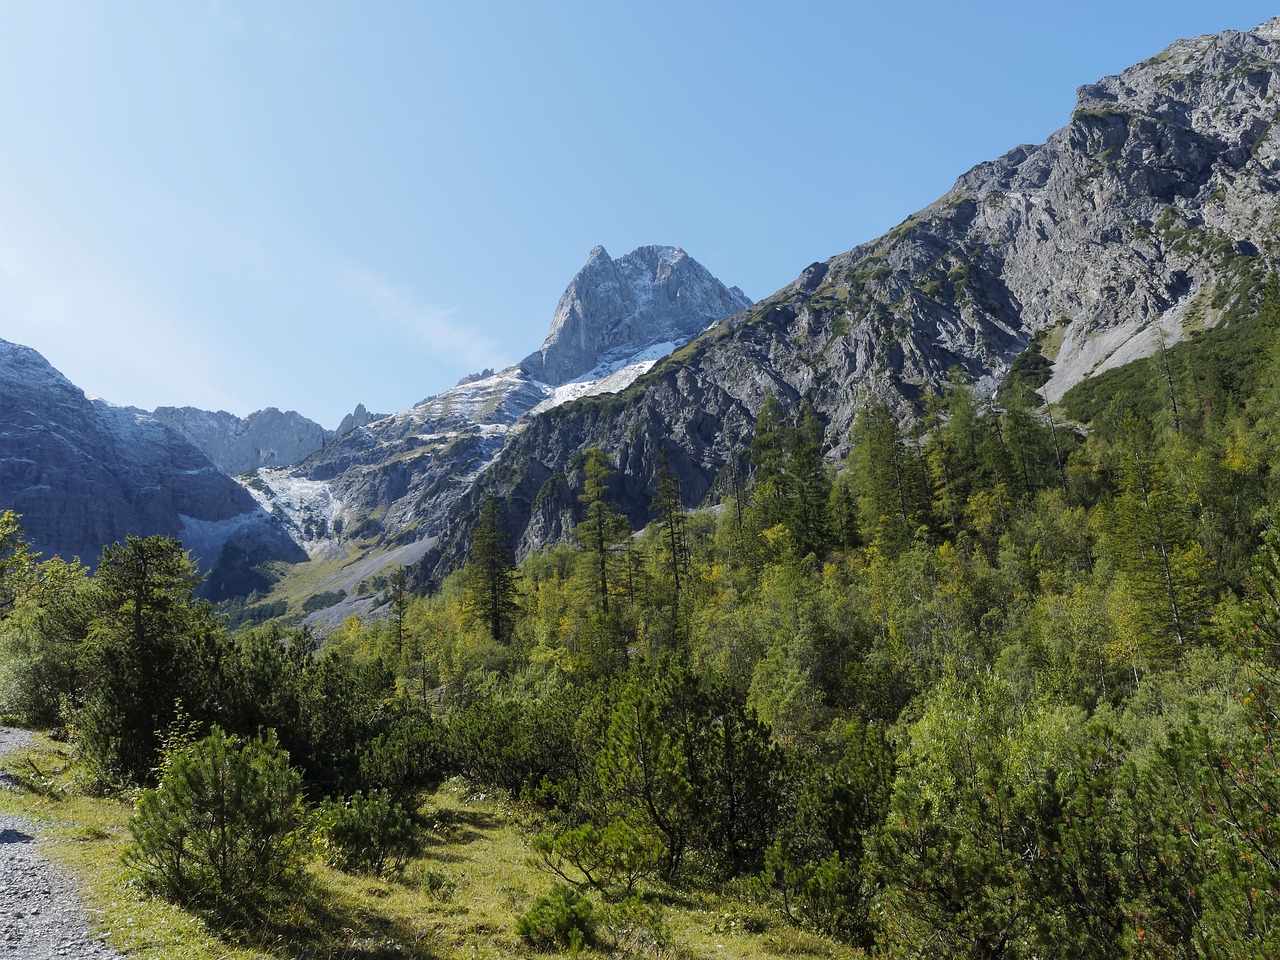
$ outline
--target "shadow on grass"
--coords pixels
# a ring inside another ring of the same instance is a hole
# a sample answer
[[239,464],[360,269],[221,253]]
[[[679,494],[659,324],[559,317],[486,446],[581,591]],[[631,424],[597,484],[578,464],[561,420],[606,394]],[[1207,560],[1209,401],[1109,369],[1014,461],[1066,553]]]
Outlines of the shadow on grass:
[[482,811],[462,810],[443,810],[427,818],[428,828],[424,845],[426,849],[433,850],[443,847],[465,845],[484,838],[504,823],[502,818],[494,814]]
[[243,929],[221,928],[219,934],[226,943],[261,950],[277,957],[305,960],[435,960],[438,956],[426,941],[426,932],[405,919],[377,914],[348,894],[314,880],[299,893],[288,908]]

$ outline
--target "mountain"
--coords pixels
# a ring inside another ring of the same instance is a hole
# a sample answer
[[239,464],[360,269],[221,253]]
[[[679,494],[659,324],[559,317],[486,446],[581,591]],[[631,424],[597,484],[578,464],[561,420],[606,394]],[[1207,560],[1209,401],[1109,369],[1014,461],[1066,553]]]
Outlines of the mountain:
[[166,407],[152,411],[152,417],[180,434],[202,452],[225,474],[232,476],[260,467],[286,466],[298,462],[323,447],[331,435],[318,424],[293,411],[282,412],[273,407],[257,411],[242,419],[225,411],[212,412],[190,407]]
[[557,306],[549,333],[540,350],[526,358],[519,367],[533,379],[552,384],[564,384],[591,371],[599,364],[623,359],[658,343],[682,344],[703,331],[707,325],[750,306],[750,300],[736,287],[729,290],[680,248],[647,245],[613,261],[601,245],[591,251],[586,264],[567,287]]
[[130,536],[158,534],[180,539],[208,570],[228,556],[298,560],[298,552],[255,501],[182,436],[147,413],[88,398],[33,349],[0,340],[0,473],[0,504],[19,513],[27,535],[45,555],[79,556],[86,564],[96,564],[103,546]]
[[407,563],[417,559],[438,537],[453,505],[511,441],[546,412],[572,400],[621,391],[668,354],[727,315],[749,308],[751,301],[738,288],[728,288],[678,247],[648,245],[616,259],[597,246],[562,295],[543,346],[520,363],[499,371],[481,372],[401,413],[358,424],[297,465],[283,469],[260,468],[244,482],[264,508],[281,516],[285,526],[313,560],[340,568],[324,586],[349,589],[389,562]]
[[1230,32],[1176,42],[1162,53],[1117,75],[1080,88],[1070,122],[1040,146],[1022,145],[963,174],[947,194],[878,239],[806,268],[793,284],[703,334],[618,395],[581,401],[529,420],[439,526],[447,532],[424,560],[425,576],[436,578],[463,558],[471,519],[488,497],[498,500],[521,553],[563,536],[576,515],[576,459],[586,447],[605,448],[621,469],[617,497],[635,525],[645,522],[660,454],[680,479],[686,504],[701,503],[722,471],[743,455],[765,396],[772,393],[788,404],[811,403],[825,423],[828,457],[843,456],[857,411],[880,399],[907,416],[955,370],[989,396],[1029,344],[1043,360],[1035,383],[1051,401],[1090,376],[1159,350],[1256,299],[1280,252],[1280,131],[1273,122],[1280,113],[1280,17],[1248,33]]

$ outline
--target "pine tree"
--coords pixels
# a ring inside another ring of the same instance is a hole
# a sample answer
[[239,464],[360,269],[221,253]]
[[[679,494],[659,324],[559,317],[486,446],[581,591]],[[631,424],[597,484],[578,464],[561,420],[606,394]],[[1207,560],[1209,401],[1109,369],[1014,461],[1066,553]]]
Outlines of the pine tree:
[[497,502],[491,499],[486,502],[473,538],[465,575],[467,587],[466,608],[481,621],[494,641],[505,644],[510,642],[517,612],[514,566]]
[[82,733],[81,746],[94,771],[106,781],[144,782],[153,771],[161,737],[178,715],[179,704],[193,716],[212,716],[218,666],[220,626],[209,604],[194,597],[203,577],[177,540],[155,536],[144,539],[133,537],[105,548],[94,579],[93,617],[87,654],[88,684],[86,703],[79,717]]
[[876,403],[864,410],[855,423],[851,459],[858,480],[863,526],[875,540],[893,550],[900,550],[910,542],[923,517],[924,468],[918,453],[904,439],[890,409],[884,403]]
[[21,527],[20,516],[10,510],[0,511],[0,618],[6,616],[16,600],[31,584],[40,554],[33,551]]
[[1117,560],[1123,578],[1125,621],[1135,646],[1148,662],[1163,660],[1194,638],[1207,609],[1207,596],[1211,574],[1209,562],[1195,535],[1195,523],[1188,500],[1175,486],[1161,457],[1152,453],[1153,441],[1149,430],[1129,416],[1121,425],[1121,447],[1116,479],[1117,491],[1112,507],[1112,530],[1108,546]]

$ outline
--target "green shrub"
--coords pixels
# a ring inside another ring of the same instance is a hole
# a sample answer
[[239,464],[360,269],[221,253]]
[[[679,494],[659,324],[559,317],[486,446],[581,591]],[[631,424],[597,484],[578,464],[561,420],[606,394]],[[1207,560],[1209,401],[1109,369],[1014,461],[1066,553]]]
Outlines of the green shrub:
[[665,850],[657,835],[641,833],[622,820],[617,820],[602,828],[590,823],[555,834],[543,834],[535,838],[533,845],[541,866],[572,882],[576,879],[565,872],[571,869],[581,874],[584,881],[601,890],[613,884],[621,884],[629,896],[639,880],[654,873]]
[[443,902],[448,902],[452,897],[458,885],[456,880],[441,871],[430,868],[422,868],[415,879],[428,893],[433,899]]
[[318,828],[318,832],[328,863],[343,870],[381,875],[389,869],[400,870],[420,849],[418,831],[409,813],[384,790],[371,790],[367,793],[358,792],[346,801],[328,801],[322,805]]
[[661,905],[657,903],[649,903],[633,896],[605,909],[601,924],[613,950],[625,956],[640,957],[663,956],[672,945],[672,932],[664,917]]
[[556,947],[567,947],[573,950],[580,950],[593,941],[595,933],[592,902],[565,884],[553,884],[549,895],[539,898],[531,909],[517,920],[517,930],[521,937],[532,946],[539,949],[550,949]]
[[215,727],[209,736],[173,753],[162,766],[159,787],[143,790],[129,825],[134,839],[125,856],[146,887],[182,905],[205,912],[223,923],[241,924],[264,914],[299,888],[307,846],[299,777],[271,732],[265,738],[242,741]]

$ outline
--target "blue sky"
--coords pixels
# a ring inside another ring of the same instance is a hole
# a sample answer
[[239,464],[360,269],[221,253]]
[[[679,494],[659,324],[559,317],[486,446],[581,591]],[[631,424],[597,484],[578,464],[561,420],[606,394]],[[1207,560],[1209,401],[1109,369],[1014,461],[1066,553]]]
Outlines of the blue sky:
[[1076,87],[1153,55],[1178,37],[1252,27],[1279,11],[1260,3],[1127,2],[916,4],[717,2],[588,3],[282,2],[89,2],[0,0],[0,337],[35,347],[90,395],[144,407],[188,404],[243,414],[267,406],[296,409],[330,427],[359,402],[382,413],[403,409],[480,368],[514,362],[541,344],[559,295],[597,243],[616,256],[649,242],[680,245],[724,281],[759,299],[794,279],[804,267],[878,235],[945,192],[961,172],[1020,143],[1040,143],[1070,117]]

